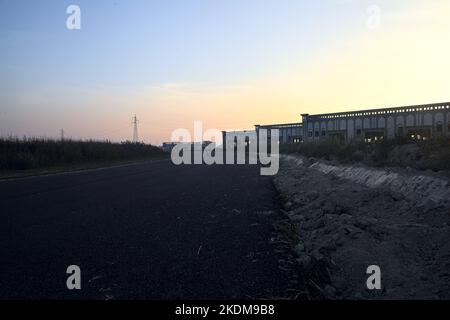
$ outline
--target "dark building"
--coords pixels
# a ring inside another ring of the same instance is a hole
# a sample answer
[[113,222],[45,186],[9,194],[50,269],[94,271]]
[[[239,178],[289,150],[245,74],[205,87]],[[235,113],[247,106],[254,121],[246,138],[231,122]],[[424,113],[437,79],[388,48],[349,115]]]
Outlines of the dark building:
[[385,139],[392,139],[398,137],[408,137],[421,140],[441,136],[450,136],[450,102],[442,103],[377,109],[335,113],[311,115],[307,114],[302,114],[303,136],[303,141],[311,141],[323,139],[334,139],[346,141],[357,139],[369,141],[367,142]]
[[268,130],[268,134],[270,137],[270,129],[279,129],[279,140],[280,144],[293,143],[300,143],[303,139],[303,130],[302,123],[289,123],[287,124],[261,125],[255,125],[257,135],[259,135],[259,130],[264,129]]

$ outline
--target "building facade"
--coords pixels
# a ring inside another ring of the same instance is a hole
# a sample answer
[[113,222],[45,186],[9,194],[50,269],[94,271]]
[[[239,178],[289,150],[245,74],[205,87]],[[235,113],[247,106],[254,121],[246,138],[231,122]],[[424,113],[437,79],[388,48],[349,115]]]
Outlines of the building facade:
[[178,143],[174,142],[163,142],[162,146],[161,147],[164,152],[170,153],[172,150]]
[[345,141],[358,139],[370,142],[386,139],[393,139],[397,137],[408,137],[414,139],[422,140],[440,136],[450,136],[450,102],[443,103],[368,110],[323,114],[314,115],[302,114],[303,133],[302,131],[303,141],[311,141],[323,139],[335,139]]
[[295,143],[300,143],[303,139],[303,128],[302,123],[289,123],[287,124],[261,125],[255,125],[255,129],[258,136],[259,136],[259,130],[264,129],[268,130],[268,136],[270,139],[270,129],[279,129],[279,140],[280,144]]
[[242,131],[222,131],[222,144],[224,148],[235,148],[239,146],[248,147],[251,143],[253,141],[257,141],[256,131],[250,130],[246,130]]
[[269,125],[255,125],[255,131],[223,132],[224,145],[248,144],[248,139],[242,140],[237,137],[244,136],[254,136],[259,137],[259,129],[268,129],[268,139],[270,144],[270,129],[279,129],[279,144],[299,143],[305,141],[313,141],[327,139],[342,141],[360,140],[369,142],[405,137],[417,140],[424,140],[436,137],[450,137],[450,102],[431,104],[353,111],[311,115],[302,113],[302,121],[298,123],[277,124]]

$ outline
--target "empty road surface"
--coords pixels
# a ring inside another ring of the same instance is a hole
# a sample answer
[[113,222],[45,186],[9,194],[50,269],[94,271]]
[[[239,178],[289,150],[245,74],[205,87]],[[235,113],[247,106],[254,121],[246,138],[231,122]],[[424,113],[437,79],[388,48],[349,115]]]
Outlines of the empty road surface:
[[[279,219],[277,197],[270,178],[260,176],[258,166],[174,166],[168,159],[106,169],[29,178],[0,182],[0,299],[60,299],[198,299],[267,298],[286,297],[290,276],[280,268],[279,259],[286,259],[286,255],[274,239],[272,224]],[[68,265],[78,265],[81,269],[82,290],[67,290],[66,285]]]

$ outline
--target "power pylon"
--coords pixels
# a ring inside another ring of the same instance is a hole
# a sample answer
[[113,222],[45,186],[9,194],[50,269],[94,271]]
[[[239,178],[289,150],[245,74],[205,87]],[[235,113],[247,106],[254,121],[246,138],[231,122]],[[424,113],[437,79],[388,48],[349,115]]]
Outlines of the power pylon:
[[133,123],[133,143],[138,143],[138,126],[137,128],[138,121],[136,115],[134,115],[132,119],[133,120],[132,125]]
[[61,141],[64,141],[64,129],[61,129]]

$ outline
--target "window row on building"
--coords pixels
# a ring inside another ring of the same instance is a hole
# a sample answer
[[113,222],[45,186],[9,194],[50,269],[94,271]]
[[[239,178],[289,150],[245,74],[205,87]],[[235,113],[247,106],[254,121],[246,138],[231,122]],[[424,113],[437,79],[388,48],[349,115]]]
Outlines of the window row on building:
[[352,140],[357,139],[368,141],[375,141],[400,137],[408,137],[420,140],[438,136],[450,136],[450,102],[442,103],[399,107],[321,114],[312,115],[302,114],[301,122],[297,123],[266,125],[255,125],[256,133],[260,129],[279,129],[280,143],[298,143],[305,141],[324,139]]
[[381,109],[366,111],[358,111],[345,113],[345,117],[340,114],[313,115],[305,114],[302,115],[303,133],[304,140],[314,140],[326,138],[334,138],[342,140],[363,139],[367,141],[373,141],[406,136],[415,139],[426,139],[438,136],[450,136],[450,110],[449,103],[440,104],[413,106],[388,109]]

